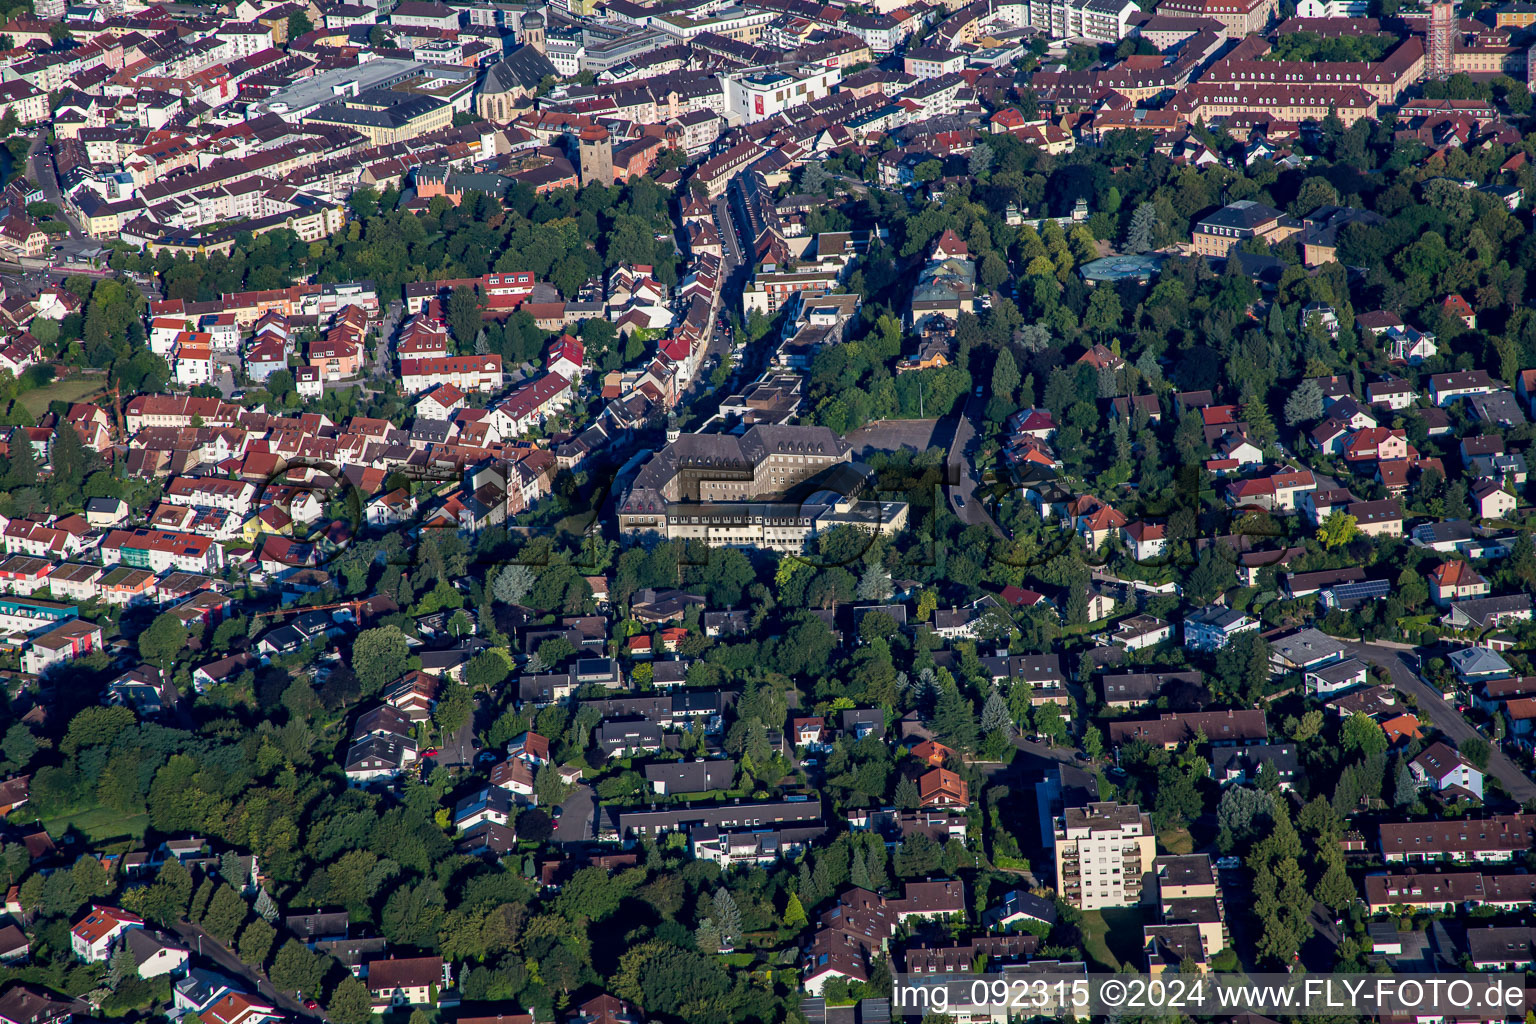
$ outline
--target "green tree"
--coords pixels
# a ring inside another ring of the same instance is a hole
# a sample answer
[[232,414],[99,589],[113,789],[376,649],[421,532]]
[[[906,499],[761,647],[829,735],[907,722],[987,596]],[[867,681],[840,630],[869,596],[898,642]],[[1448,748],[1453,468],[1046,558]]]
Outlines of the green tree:
[[493,587],[493,595],[497,601],[509,604],[522,604],[535,585],[536,579],[532,567],[519,563],[506,566],[496,577]]
[[474,702],[468,687],[457,683],[445,683],[439,692],[436,707],[433,712],[433,721],[442,737],[446,738],[456,733],[469,721],[473,711]]
[[140,657],[145,661],[155,665],[166,672],[186,648],[188,640],[188,633],[181,619],[171,612],[165,612],[156,617],[137,639],[137,645]]
[[961,694],[954,684],[950,683],[941,690],[929,725],[936,738],[942,743],[956,750],[967,751],[974,749],[977,736],[977,722],[973,704]]
[[227,885],[221,885],[215,891],[201,922],[204,929],[213,937],[225,945],[229,945],[248,914],[248,906],[235,890]]
[[1118,293],[1111,287],[1100,287],[1093,290],[1083,317],[1083,326],[1100,337],[1119,329],[1123,323],[1124,311]]
[[1490,754],[1490,746],[1487,741],[1477,737],[1473,737],[1462,741],[1458,746],[1458,751],[1462,757],[1480,771],[1486,771]]
[[786,927],[796,930],[803,928],[807,923],[807,915],[797,893],[791,892],[788,897],[783,916],[783,922]]
[[16,722],[9,727],[0,741],[0,750],[11,764],[19,768],[27,765],[40,747],[37,738],[26,725]]
[[287,23],[287,36],[290,41],[295,40],[312,31],[314,27],[310,19],[304,11],[294,11],[289,17]]
[[289,939],[279,949],[273,961],[269,978],[278,989],[289,992],[299,992],[309,996],[317,995],[325,973],[325,964],[319,956],[294,939]]
[[1322,416],[1324,395],[1316,381],[1309,378],[1302,381],[1286,400],[1284,408],[1284,416],[1286,424],[1293,427],[1318,419]]
[[1144,202],[1135,208],[1128,226],[1125,244],[1126,250],[1132,253],[1142,253],[1155,248],[1158,225],[1157,212],[1152,202]]
[[410,649],[405,635],[398,626],[392,624],[360,632],[353,643],[352,664],[365,696],[376,693],[391,681],[400,677],[409,669]]
[[1034,710],[1034,729],[1052,743],[1064,742],[1068,735],[1068,723],[1062,714],[1061,707],[1053,702],[1046,702]]
[[510,668],[505,657],[495,650],[482,652],[467,663],[464,670],[465,684],[471,691],[483,690],[488,692],[501,683],[510,674]]
[[1346,719],[1340,731],[1339,747],[1346,753],[1358,752],[1367,757],[1384,753],[1387,747],[1387,738],[1380,725],[1369,716],[1362,713],[1356,712]]
[[240,934],[238,945],[238,955],[242,962],[259,969],[263,966],[276,939],[276,932],[272,925],[259,917],[249,923]]
[[1318,527],[1317,538],[1327,550],[1334,550],[1350,542],[1358,534],[1357,521],[1355,517],[1339,510],[1334,510]]
[[463,354],[470,354],[483,323],[483,301],[474,289],[467,287],[457,287],[450,293],[446,311],[447,324],[454,336],[459,351]]
[[991,390],[986,411],[987,418],[992,421],[1002,421],[1016,408],[1015,397],[1021,381],[1020,373],[1013,356],[1006,348],[999,352],[994,365],[991,381]]
[[541,662],[551,670],[558,668],[575,655],[575,649],[569,640],[562,636],[556,636],[542,642],[539,646],[537,653]]
[[328,1017],[339,1024],[369,1024],[373,1016],[371,996],[365,984],[359,979],[349,975],[338,983],[326,1006]]
[[1351,905],[1357,897],[1357,890],[1350,878],[1340,857],[1334,856],[1313,890],[1316,900],[1337,913],[1342,911]]

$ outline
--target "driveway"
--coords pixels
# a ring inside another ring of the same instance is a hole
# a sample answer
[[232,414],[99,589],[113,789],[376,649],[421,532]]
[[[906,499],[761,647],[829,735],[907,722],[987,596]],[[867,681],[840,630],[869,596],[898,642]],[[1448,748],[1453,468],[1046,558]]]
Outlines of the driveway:
[[478,752],[478,741],[476,737],[475,724],[476,715],[472,712],[461,727],[450,736],[446,737],[441,744],[436,759],[439,764],[449,767],[467,767],[472,765]]
[[583,782],[576,785],[572,793],[561,806],[561,816],[557,822],[558,827],[553,834],[553,840],[560,843],[572,843],[594,841],[597,835],[597,821],[598,805],[593,788],[588,784]]
[[934,445],[940,443],[935,436],[939,421],[935,419],[875,420],[847,435],[846,439],[857,456],[863,456],[876,451],[896,451],[906,448],[921,452]]
[[1494,742],[1471,725],[1450,701],[1446,701],[1438,689],[1429,685],[1416,673],[1417,657],[1403,649],[1375,644],[1344,642],[1345,648],[1351,655],[1387,669],[1395,688],[1406,694],[1413,694],[1420,712],[1427,714],[1434,726],[1457,745],[1474,738],[1484,740],[1489,748],[1487,773],[1497,779],[1507,794],[1520,805],[1536,799],[1536,783]]
[[952,509],[960,520],[968,525],[986,525],[999,539],[1008,539],[1007,533],[998,525],[985,505],[975,494],[980,482],[975,473],[973,458],[974,453],[969,450],[977,434],[975,424],[984,413],[984,400],[973,393],[968,397],[960,415],[946,418],[945,422],[954,421],[946,474],[950,481],[949,496]]

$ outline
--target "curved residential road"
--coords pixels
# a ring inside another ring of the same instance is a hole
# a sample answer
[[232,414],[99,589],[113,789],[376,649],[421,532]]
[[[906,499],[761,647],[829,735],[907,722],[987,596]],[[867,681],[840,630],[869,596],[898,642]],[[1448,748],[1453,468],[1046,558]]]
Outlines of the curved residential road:
[[1427,714],[1434,726],[1458,745],[1469,739],[1481,739],[1488,743],[1489,753],[1487,773],[1497,779],[1507,794],[1518,803],[1536,800],[1536,783],[1495,743],[1482,734],[1457,711],[1454,703],[1445,700],[1439,690],[1425,682],[1417,673],[1417,657],[1409,650],[1395,646],[1344,641],[1345,650],[1351,655],[1386,669],[1395,687],[1404,693],[1414,695],[1421,711]]
[[[948,498],[952,510],[959,519],[968,525],[986,525],[998,538],[1008,540],[1008,535],[994,519],[982,500],[977,498],[976,491],[980,485],[969,450],[977,435],[976,422],[983,414],[985,401],[973,392],[967,399],[961,411],[940,421],[935,432],[935,442],[939,443],[944,434],[950,433],[946,470]],[[963,500],[963,506],[957,502],[957,496]]]
[[318,1010],[309,1010],[289,993],[279,991],[266,977],[243,962],[232,952],[197,925],[182,919],[168,928],[200,959],[211,960],[220,972],[246,983],[254,993],[296,1019],[303,1021],[325,1020],[323,1013]]

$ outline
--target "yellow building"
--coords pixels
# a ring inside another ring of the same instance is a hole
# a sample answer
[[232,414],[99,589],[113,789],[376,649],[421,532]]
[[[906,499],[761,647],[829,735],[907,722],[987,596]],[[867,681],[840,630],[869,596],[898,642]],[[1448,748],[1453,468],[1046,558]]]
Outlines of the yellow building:
[[1536,3],[1530,3],[1523,0],[1517,0],[1498,9],[1495,13],[1495,28],[1524,28],[1536,23]]
[[329,124],[350,129],[364,135],[372,146],[387,145],[405,141],[450,126],[453,118],[452,106],[428,96],[383,89],[362,91],[358,96],[323,105],[301,118],[304,124]]
[[1240,200],[1218,210],[1197,223],[1193,230],[1193,245],[1198,254],[1211,258],[1225,258],[1231,249],[1247,239],[1260,238],[1272,244],[1285,239],[1300,230],[1301,223],[1271,207],[1251,200]]

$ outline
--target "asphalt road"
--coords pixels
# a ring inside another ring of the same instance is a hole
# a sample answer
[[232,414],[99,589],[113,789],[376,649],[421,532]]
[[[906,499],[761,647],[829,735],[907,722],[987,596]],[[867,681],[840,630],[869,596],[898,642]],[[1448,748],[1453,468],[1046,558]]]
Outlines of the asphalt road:
[[711,201],[714,223],[722,241],[724,277],[729,279],[736,267],[743,262],[742,249],[726,193],[722,194]]
[[[449,767],[467,767],[472,765],[478,752],[478,741],[476,737],[475,724],[476,715],[472,713],[455,733],[443,740],[435,759],[439,764]],[[477,704],[481,694],[476,694]]]
[[976,424],[984,412],[984,400],[973,392],[968,398],[959,416],[945,417],[935,435],[942,435],[948,422],[953,419],[953,432],[949,447],[948,467],[951,483],[948,489],[948,496],[953,511],[959,519],[969,525],[987,525],[998,538],[1007,539],[1007,534],[993,518],[986,506],[975,494],[980,482],[975,472],[971,446],[977,435]]
[[1428,716],[1435,727],[1458,745],[1469,739],[1481,739],[1488,743],[1489,753],[1487,773],[1497,779],[1507,794],[1520,805],[1536,799],[1536,783],[1492,741],[1481,733],[1458,712],[1452,702],[1445,700],[1438,689],[1429,685],[1415,671],[1412,655],[1398,648],[1372,644],[1346,642],[1344,646],[1351,655],[1387,669],[1395,688],[1406,694],[1413,694],[1418,704],[1418,710]]
[[38,133],[33,139],[26,160],[28,177],[42,189],[45,199],[59,208],[58,218],[69,225],[71,236],[80,234],[79,227],[64,205],[63,195],[56,176],[54,163],[51,155],[43,151],[45,142],[44,133]]
[[560,843],[576,843],[596,840],[597,831],[597,801],[592,787],[584,782],[576,786],[561,808],[561,816],[556,822],[557,827],[553,834],[553,840]]
[[244,963],[232,952],[196,925],[185,920],[172,925],[170,930],[199,958],[212,961],[219,971],[244,981],[260,996],[280,1009],[295,1017],[306,1020],[324,1020],[323,1012],[316,1010],[309,1010],[291,994],[278,991],[265,976]]
[[403,301],[397,299],[390,302],[382,313],[379,337],[383,339],[379,349],[384,354],[379,358],[374,358],[370,351],[367,366],[367,376],[376,380],[379,388],[383,388],[383,382],[393,374],[393,355],[394,335],[405,314]]

